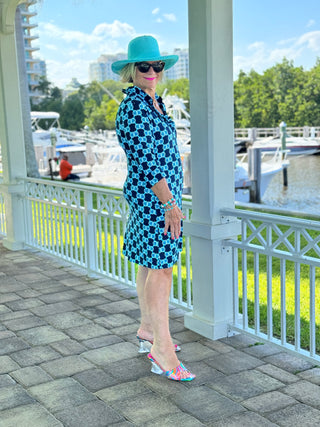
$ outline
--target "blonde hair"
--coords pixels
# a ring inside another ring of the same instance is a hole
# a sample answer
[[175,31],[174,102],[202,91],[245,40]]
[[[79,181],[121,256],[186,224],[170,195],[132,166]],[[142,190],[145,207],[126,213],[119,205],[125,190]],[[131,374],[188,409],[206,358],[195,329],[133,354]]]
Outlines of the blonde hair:
[[136,73],[135,67],[135,63],[127,63],[120,71],[121,81],[127,83],[132,83],[135,76],[135,71]]
[[[125,83],[132,83],[135,77],[136,70],[135,65],[135,63],[127,63],[120,71],[120,73],[121,81]],[[163,70],[160,74],[159,82],[160,81],[162,81],[163,75],[164,73]]]

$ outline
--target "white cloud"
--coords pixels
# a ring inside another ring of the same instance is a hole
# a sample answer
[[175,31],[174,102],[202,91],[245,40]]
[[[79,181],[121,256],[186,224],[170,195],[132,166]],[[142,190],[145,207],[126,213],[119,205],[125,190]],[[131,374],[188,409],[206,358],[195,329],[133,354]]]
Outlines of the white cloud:
[[56,51],[58,50],[57,46],[51,44],[47,44],[46,43],[45,48],[49,50]]
[[169,14],[163,14],[163,16],[166,20],[174,22],[177,20],[175,14],[171,13],[167,13]]
[[315,25],[316,21],[314,19],[310,19],[307,24],[306,27],[309,28]]
[[160,8],[156,8],[152,10],[152,14],[155,15],[159,13],[160,12]]
[[299,46],[306,46],[304,47],[310,49],[314,52],[320,52],[320,31],[312,31],[314,32],[309,32],[304,34],[298,39],[297,44]]
[[156,22],[158,23],[162,23],[164,21],[160,18],[157,18]]
[[247,47],[248,55],[234,55],[234,74],[236,78],[240,70],[247,72],[253,69],[260,73],[277,63],[281,62],[285,56],[288,60],[292,60],[298,67],[297,63],[301,58],[309,57],[314,58],[313,63],[315,63],[316,55],[320,55],[320,31],[314,31],[312,32],[308,32],[297,37],[285,40],[281,40],[276,43],[276,47],[270,46],[264,42],[258,41],[251,44]]
[[115,20],[112,24],[104,23],[100,24],[96,26],[93,32],[93,35],[101,37],[106,37],[110,36],[113,38],[117,38],[129,36],[131,36],[136,33],[135,32],[134,28],[130,25],[126,23],[123,23],[117,20]]
[[80,31],[69,30],[58,26],[51,22],[43,22],[39,24],[39,39],[42,43],[39,44],[41,57],[52,59],[47,61],[47,66],[48,80],[61,87],[70,82],[72,77],[77,77],[81,83],[88,81],[88,67],[90,62],[95,60],[102,54],[112,54],[126,51],[128,43],[132,38],[138,35],[133,27],[127,23],[116,20],[111,23],[101,23],[96,26],[91,33],[87,33]]
[[88,80],[88,69],[90,61],[77,59],[76,58],[70,60],[66,62],[60,61],[46,60],[48,79],[49,81],[61,88],[65,87],[70,82],[72,77],[76,77],[80,83],[85,84]]

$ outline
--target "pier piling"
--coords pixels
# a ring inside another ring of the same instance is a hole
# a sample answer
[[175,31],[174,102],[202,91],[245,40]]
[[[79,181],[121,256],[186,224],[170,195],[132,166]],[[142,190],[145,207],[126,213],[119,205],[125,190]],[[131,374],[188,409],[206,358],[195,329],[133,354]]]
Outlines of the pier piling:
[[251,182],[250,191],[250,203],[261,203],[261,148],[250,147],[248,150],[248,172],[249,178]]
[[[286,143],[286,123],[282,121],[279,126],[280,126],[280,135],[281,141],[282,155],[282,159],[283,161],[285,157]],[[287,168],[285,165],[283,168],[283,185],[284,187],[288,187],[288,183]]]

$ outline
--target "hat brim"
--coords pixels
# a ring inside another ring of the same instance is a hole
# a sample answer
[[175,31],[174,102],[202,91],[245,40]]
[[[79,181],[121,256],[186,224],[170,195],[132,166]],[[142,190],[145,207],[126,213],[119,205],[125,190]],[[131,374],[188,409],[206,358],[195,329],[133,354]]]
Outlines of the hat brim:
[[144,58],[140,58],[129,60],[122,60],[112,63],[111,67],[113,72],[119,75],[121,71],[127,64],[132,63],[140,62],[153,61],[161,61],[165,62],[165,65],[164,70],[166,70],[170,68],[175,65],[176,62],[178,61],[179,57],[178,55],[170,55],[166,56],[160,56],[152,58],[148,57]]

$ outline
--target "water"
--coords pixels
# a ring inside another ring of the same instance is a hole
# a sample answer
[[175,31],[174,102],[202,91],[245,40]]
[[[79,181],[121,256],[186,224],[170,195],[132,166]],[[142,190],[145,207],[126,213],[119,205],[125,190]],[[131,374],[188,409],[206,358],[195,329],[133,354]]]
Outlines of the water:
[[274,176],[265,193],[262,200],[262,204],[274,207],[278,207],[291,210],[310,213],[320,215],[320,155],[309,155],[305,156],[293,156],[289,157],[290,165],[287,170],[288,174],[288,188],[283,188],[283,176],[282,172]]

